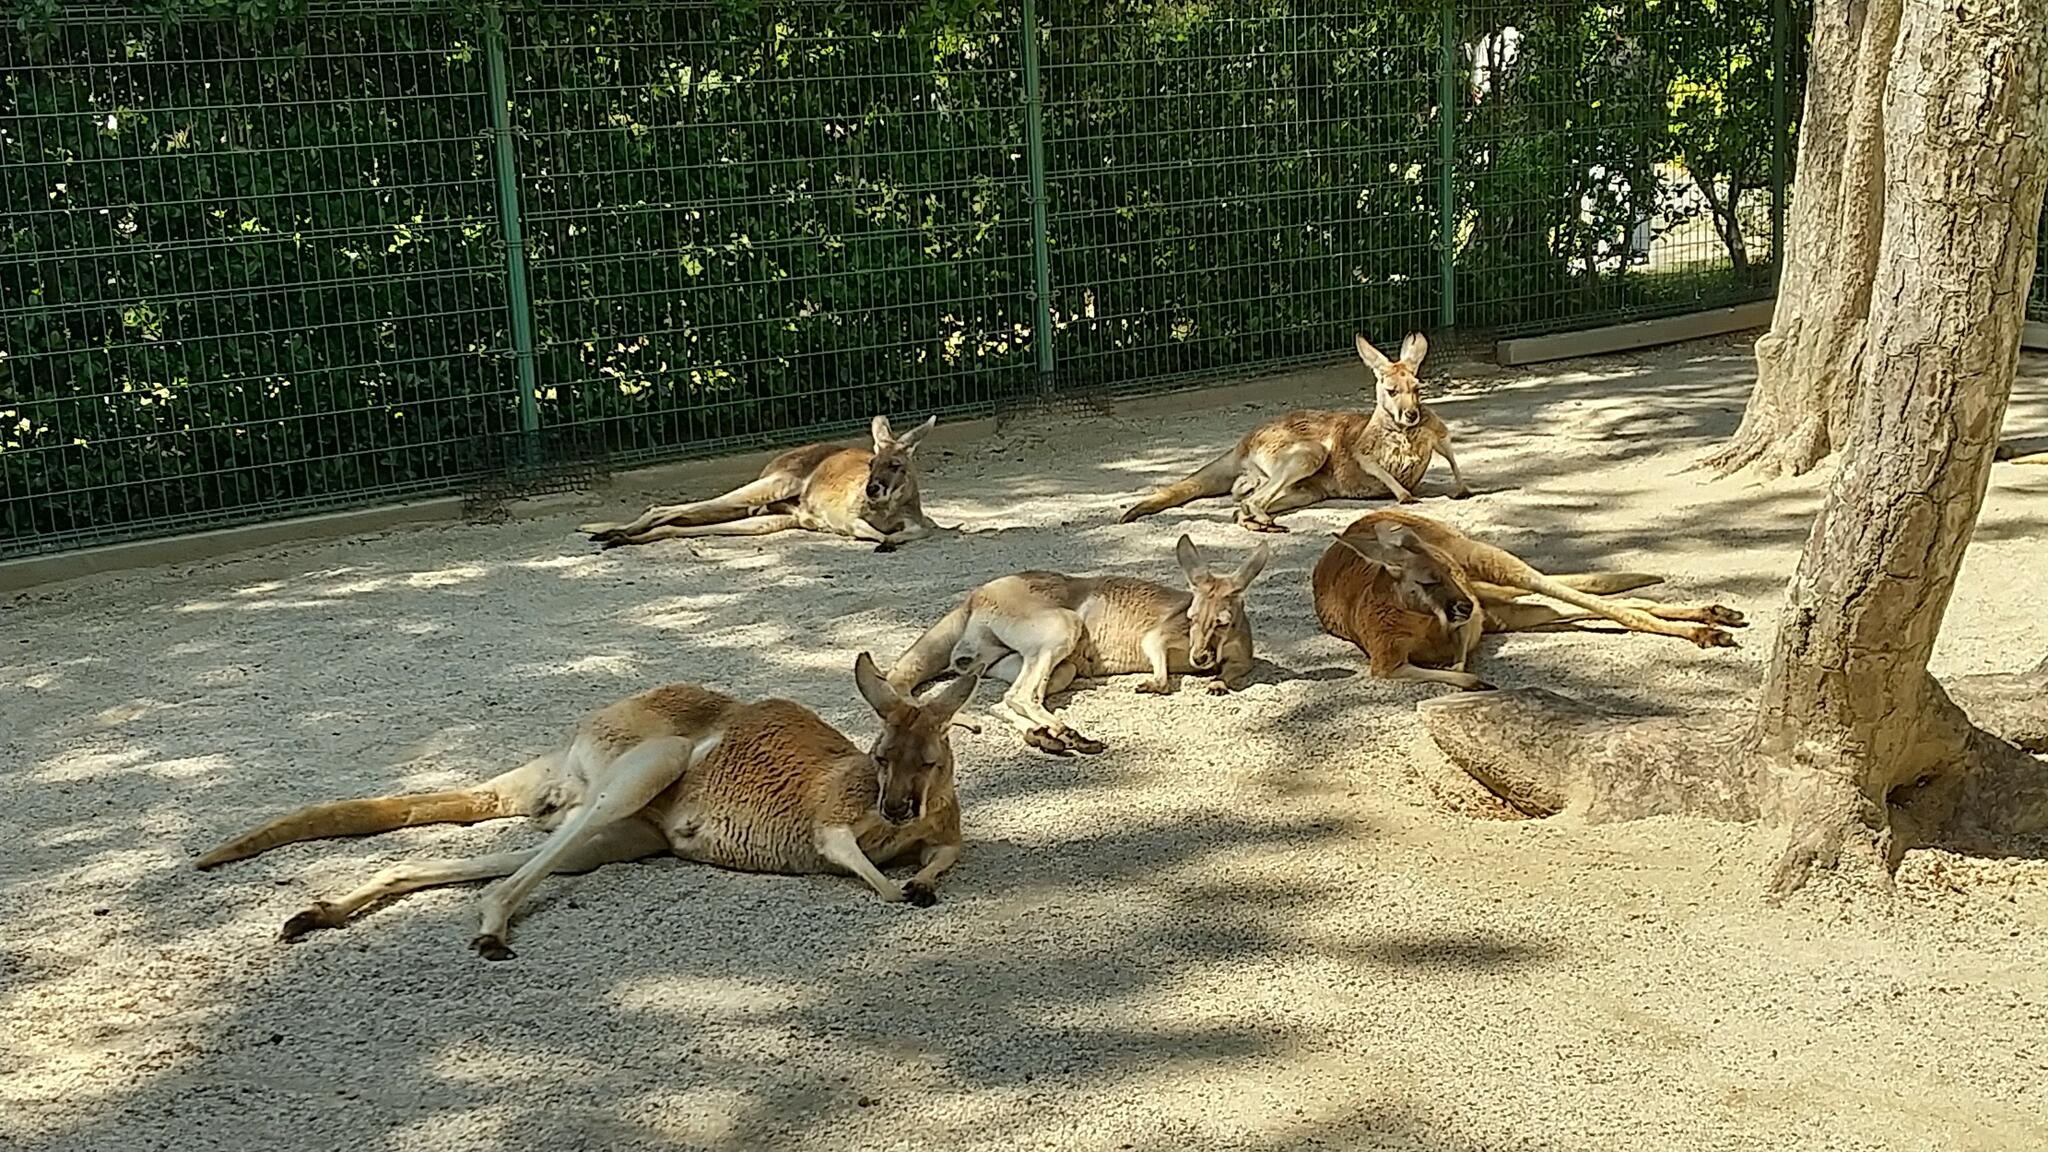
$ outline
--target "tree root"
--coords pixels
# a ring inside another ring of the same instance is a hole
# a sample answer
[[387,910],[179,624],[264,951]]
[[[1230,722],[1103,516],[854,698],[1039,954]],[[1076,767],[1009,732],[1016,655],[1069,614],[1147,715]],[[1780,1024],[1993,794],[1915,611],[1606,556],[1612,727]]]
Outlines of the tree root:
[[1632,716],[1612,713],[1543,689],[1518,689],[1483,693],[1464,693],[1425,700],[1418,708],[1423,724],[1447,757],[1517,809],[1535,817],[1567,812],[1591,822],[1612,822],[1662,814],[1684,814],[1731,821],[1755,820],[1757,799],[1751,783],[1728,768],[1751,722],[1750,712],[1733,710],[1674,717]]
[[2048,658],[2026,672],[1976,675],[1953,678],[1944,683],[1952,699],[1963,708],[1973,724],[2022,749],[2035,753],[2048,753]]
[[[1417,708],[1423,724],[1447,758],[1518,810],[1530,816],[1570,815],[1592,822],[1615,822],[1664,815],[1688,815],[1733,822],[1767,822],[1786,828],[1787,844],[1767,879],[1767,897],[1782,900],[1824,874],[1834,886],[1884,890],[1906,849],[1927,844],[1995,852],[2013,836],[2048,835],[2048,765],[1973,724],[1935,685],[1919,740],[1880,770],[1857,762],[1849,752],[1805,747],[1774,754],[1754,746],[1754,711],[1733,708],[1670,716],[1614,713],[1543,689],[1524,689],[1450,695],[1425,701]],[[1875,777],[1895,778],[1902,769],[1907,782],[1891,789],[1869,783]],[[2048,664],[2026,675],[2048,675]]]
[[1769,414],[1754,421],[1747,420],[1729,443],[1697,461],[1692,467],[1724,479],[1744,470],[1764,481],[1802,475],[1816,467],[1832,453],[1825,416],[1812,413],[1787,426],[1785,416]]

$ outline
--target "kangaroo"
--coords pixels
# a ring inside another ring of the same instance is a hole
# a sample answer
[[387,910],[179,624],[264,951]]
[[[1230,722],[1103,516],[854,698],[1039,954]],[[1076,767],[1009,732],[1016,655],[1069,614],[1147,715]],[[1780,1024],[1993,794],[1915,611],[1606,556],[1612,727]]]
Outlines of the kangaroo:
[[939,528],[922,510],[914,455],[917,445],[936,425],[936,416],[898,438],[885,415],[872,420],[873,450],[823,443],[790,450],[769,461],[756,480],[717,497],[692,503],[652,507],[630,523],[595,522],[578,527],[604,549],[685,537],[765,535],[794,528],[846,536],[875,543],[877,552],[892,552],[898,545],[930,535]]
[[[949,725],[978,683],[974,669],[921,704],[894,690],[865,652],[853,668],[857,689],[883,722],[881,733],[865,754],[811,711],[785,699],[744,702],[696,684],[671,683],[613,703],[584,719],[567,745],[469,789],[323,803],[294,811],[220,845],[195,861],[202,871],[294,842],[436,823],[469,823],[510,816],[530,816],[553,833],[536,849],[396,865],[333,900],[318,900],[285,921],[281,935],[288,942],[318,928],[340,927],[372,903],[424,888],[506,876],[485,891],[475,950],[488,960],[507,960],[510,917],[544,878],[670,852],[683,859],[739,870],[788,874],[845,873],[857,876],[889,902],[934,904],[936,882],[962,855]],[[901,886],[878,869],[915,853],[922,869]]]
[[1370,415],[1353,411],[1297,410],[1257,426],[1233,447],[1193,474],[1133,506],[1120,517],[1123,524],[1201,498],[1231,494],[1238,503],[1237,522],[1254,531],[1286,532],[1273,517],[1332,498],[1364,499],[1391,496],[1399,503],[1409,504],[1434,454],[1442,456],[1452,470],[1454,500],[1471,495],[1452,452],[1447,425],[1421,402],[1417,372],[1428,350],[1427,338],[1418,331],[1405,337],[1398,360],[1390,360],[1361,335],[1355,335],[1356,350],[1375,376],[1376,406]]
[[[1601,617],[1633,631],[1681,637],[1703,648],[1737,646],[1725,629],[1745,626],[1741,613],[1719,605],[1671,605],[1613,595],[1662,582],[1662,576],[1625,572],[1547,576],[1508,552],[1421,516],[1389,510],[1364,515],[1337,535],[1312,572],[1313,602],[1323,631],[1354,643],[1369,654],[1373,676],[1389,679],[1427,681],[1469,690],[1492,688],[1468,669],[1481,634],[1537,630]],[[1574,613],[1520,599],[1533,592],[1583,609]]]
[[907,693],[947,669],[965,673],[978,669],[1011,686],[995,711],[1022,732],[1026,744],[1055,755],[1101,753],[1107,746],[1074,730],[1045,708],[1045,696],[1065,690],[1075,679],[1150,671],[1138,692],[1168,693],[1170,674],[1196,672],[1218,676],[1208,690],[1218,694],[1242,687],[1254,666],[1253,635],[1242,597],[1270,559],[1263,542],[1232,576],[1213,575],[1189,536],[1181,535],[1175,553],[1188,582],[1188,591],[1126,577],[1076,577],[1048,571],[1022,571],[982,584],[921,637],[894,663],[888,678],[897,691]]

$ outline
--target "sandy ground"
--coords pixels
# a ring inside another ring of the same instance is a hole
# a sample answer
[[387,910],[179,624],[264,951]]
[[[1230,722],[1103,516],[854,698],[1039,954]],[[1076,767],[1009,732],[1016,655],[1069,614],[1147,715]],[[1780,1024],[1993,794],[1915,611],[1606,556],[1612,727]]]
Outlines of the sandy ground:
[[[927,462],[928,508],[973,531],[880,556],[851,543],[801,535],[592,553],[569,533],[579,518],[638,507],[639,493],[609,493],[528,521],[401,532],[41,590],[0,610],[0,1144],[10,1149],[1121,1149],[2032,1149],[2048,1147],[2048,861],[1913,853],[1892,910],[1768,906],[1757,896],[1768,840],[1741,828],[1672,820],[1593,828],[1504,819],[1421,735],[1413,704],[1438,689],[1370,682],[1355,652],[1314,629],[1306,570],[1353,506],[1299,512],[1251,600],[1264,666],[1244,694],[1140,697],[1130,677],[1074,692],[1063,707],[1112,751],[1066,761],[1031,754],[1004,728],[957,737],[970,844],[932,910],[882,905],[850,879],[741,876],[660,860],[547,883],[517,927],[518,961],[486,965],[469,952],[475,889],[420,893],[291,947],[274,932],[305,901],[409,855],[478,852],[537,840],[519,821],[291,847],[209,875],[188,865],[211,842],[300,802],[473,780],[542,749],[589,707],[668,678],[798,698],[865,741],[874,729],[849,680],[858,649],[890,659],[970,584],[1023,565],[1175,578],[1171,541],[1186,529],[1222,563],[1252,545],[1214,502],[1129,527],[1111,522],[1129,496],[1210,456],[1267,411],[1355,400],[1323,379],[1258,402],[1006,430]],[[1670,572],[1672,596],[1716,597],[1752,613],[1742,650],[1707,652],[1655,637],[1541,636],[1489,641],[1489,678],[1653,708],[1730,700],[1752,689],[1822,482],[1706,485],[1678,468],[1733,427],[1749,376],[1742,344],[1722,341],[1524,371],[1439,366],[1434,390],[1482,496],[1453,504],[1435,473],[1421,508],[1561,569],[1604,565]],[[1945,674],[2017,668],[2048,651],[2048,469],[1999,464],[1936,660]],[[2048,432],[2048,362],[2028,362],[2008,431]]]

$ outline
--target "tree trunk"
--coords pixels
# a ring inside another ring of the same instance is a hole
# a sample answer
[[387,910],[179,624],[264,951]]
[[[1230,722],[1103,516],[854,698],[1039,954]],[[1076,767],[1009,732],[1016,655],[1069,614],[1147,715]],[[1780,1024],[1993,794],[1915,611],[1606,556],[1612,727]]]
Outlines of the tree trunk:
[[1748,467],[1765,477],[1804,474],[1843,444],[1854,405],[1872,286],[1879,255],[1885,151],[1884,94],[1904,0],[1821,0],[1815,5],[1804,110],[1797,142],[1798,183],[1787,212],[1784,253],[1771,330],[1756,343],[1758,377],[1736,437],[1699,464],[1723,475]]
[[[1845,288],[1867,299],[1869,355],[1856,360],[1854,425],[1843,460],[1789,588],[1787,607],[1756,709],[1705,714],[1683,721],[1607,716],[1546,693],[1490,693],[1428,703],[1423,719],[1447,754],[1526,811],[1571,810],[1606,819],[1674,812],[1772,822],[1789,832],[1771,887],[1780,895],[1803,886],[1816,865],[1841,877],[1885,884],[1902,851],[1916,843],[2048,830],[2048,766],[1976,726],[1925,669],[1982,502],[2016,366],[2048,166],[2048,35],[2035,0],[1914,0],[1899,29],[1886,87],[1882,243],[1871,285]],[[2048,704],[2025,694],[2026,679],[1958,682],[1963,702],[2012,735],[2048,717]]]

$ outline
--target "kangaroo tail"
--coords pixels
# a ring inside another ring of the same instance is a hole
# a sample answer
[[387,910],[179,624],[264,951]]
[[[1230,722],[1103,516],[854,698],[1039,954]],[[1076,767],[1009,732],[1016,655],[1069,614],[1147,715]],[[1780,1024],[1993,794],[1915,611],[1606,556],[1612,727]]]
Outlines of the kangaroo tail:
[[1229,492],[1239,470],[1241,461],[1238,450],[1234,447],[1217,457],[1189,476],[1164,488],[1127,510],[1120,518],[1120,523],[1129,523],[1148,515],[1183,505],[1196,499],[1223,495]]
[[966,633],[972,616],[970,597],[964,599],[929,629],[895,662],[887,676],[890,683],[900,692],[907,695],[951,666],[954,649]]
[[[497,786],[516,773],[532,774],[532,765],[468,789],[364,798],[307,806],[277,818],[217,846],[194,862],[201,871],[256,855],[284,844],[335,837],[365,835],[399,828],[438,823],[467,823],[524,814],[519,791]],[[550,761],[553,757],[542,757],[535,765]]]

